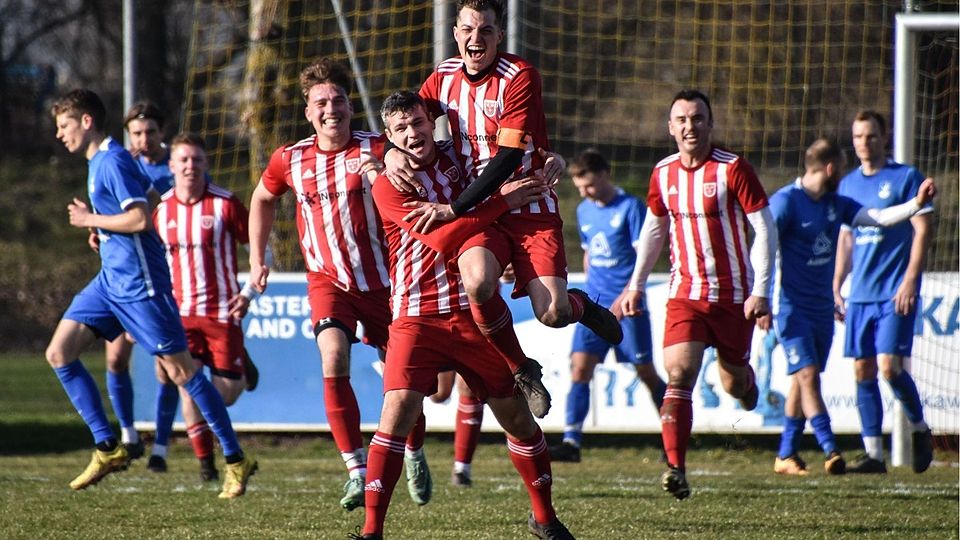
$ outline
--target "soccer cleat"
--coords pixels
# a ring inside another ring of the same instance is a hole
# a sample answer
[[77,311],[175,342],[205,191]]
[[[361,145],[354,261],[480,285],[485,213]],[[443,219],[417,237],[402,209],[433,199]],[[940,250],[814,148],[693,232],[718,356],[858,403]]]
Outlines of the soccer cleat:
[[552,462],[564,462],[579,463],[581,460],[581,448],[566,441],[565,441],[557,445],[551,446],[549,450],[550,457]]
[[165,458],[157,455],[151,455],[148,461],[147,465],[147,469],[152,472],[157,473],[163,473],[167,472],[167,464]]
[[119,471],[127,469],[131,460],[125,445],[119,444],[113,451],[105,452],[98,449],[94,451],[90,462],[84,471],[80,475],[70,482],[70,487],[75,490],[81,490],[96,484],[104,477],[112,472]]
[[421,452],[419,457],[412,459],[404,456],[404,462],[407,480],[408,491],[413,501],[420,506],[427,504],[430,500],[432,495],[432,479],[425,455]]
[[775,460],[773,471],[778,474],[804,476],[809,475],[806,464],[796,453],[792,455],[782,459],[778,456]]
[[846,472],[853,474],[886,474],[887,472],[885,461],[872,458],[868,455],[862,454],[850,464],[846,468]]
[[258,467],[257,461],[245,455],[240,462],[234,463],[227,463],[225,466],[225,477],[222,490],[218,498],[225,499],[235,498],[244,495],[250,477],[257,471]]
[[142,438],[136,442],[132,443],[124,443],[121,445],[125,446],[130,460],[139,459],[144,455],[145,449],[145,445]]
[[916,473],[922,473],[928,469],[933,459],[933,439],[931,430],[927,429],[923,431],[916,431],[912,433],[913,451],[912,469]]
[[383,536],[379,534],[363,534],[361,531],[361,527],[357,525],[355,532],[351,533],[347,535],[348,540],[383,540]]
[[757,407],[759,396],[759,391],[758,387],[755,383],[749,391],[738,400],[742,409],[746,411],[752,411]]
[[543,384],[542,379],[542,367],[537,361],[528,358],[526,363],[519,367],[514,374],[515,382],[516,386],[526,399],[529,409],[536,417],[541,418],[545,417],[551,406],[551,396]]
[[471,476],[468,472],[464,471],[456,472],[458,471],[453,471],[451,475],[451,484],[454,486],[464,488],[468,487],[472,487],[472,480]]
[[824,465],[825,472],[829,475],[842,475],[846,473],[846,463],[843,457],[838,451],[834,450],[829,454],[825,460]]
[[531,534],[541,539],[548,540],[574,540],[574,537],[564,525],[556,518],[548,524],[544,525],[539,524],[532,513],[528,517],[528,528]]
[[246,383],[245,388],[246,391],[251,392],[255,390],[259,381],[259,371],[246,349],[244,348],[242,355]]
[[589,328],[601,338],[614,345],[620,344],[623,339],[623,331],[617,318],[607,309],[590,299],[588,295],[580,289],[573,288],[568,290],[568,293],[579,296],[583,302],[583,314],[579,322]]
[[365,481],[364,477],[357,477],[348,479],[343,488],[344,496],[340,501],[340,506],[349,512],[359,507],[363,507],[365,502],[365,493],[364,489]]
[[200,459],[199,458],[200,466],[199,476],[202,482],[217,481],[219,480],[219,474],[215,465],[214,456],[208,456]]
[[690,494],[690,489],[685,477],[685,473],[679,469],[671,466],[661,477],[661,486],[663,490],[672,494],[676,499],[681,500],[686,499]]

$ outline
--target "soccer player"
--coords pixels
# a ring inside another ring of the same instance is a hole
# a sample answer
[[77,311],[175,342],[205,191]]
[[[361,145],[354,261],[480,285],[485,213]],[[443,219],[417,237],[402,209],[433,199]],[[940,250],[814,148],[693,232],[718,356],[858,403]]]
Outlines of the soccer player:
[[[577,207],[577,217],[584,256],[583,266],[586,272],[586,293],[603,306],[608,306],[617,315],[620,311],[620,296],[631,276],[636,258],[636,245],[646,211],[641,202],[612,183],[609,163],[596,149],[587,149],[567,168],[583,200]],[[590,406],[590,383],[597,365],[606,357],[611,345],[585,326],[576,325],[571,352],[571,384],[566,403],[566,419],[562,443],[550,448],[552,461],[580,462],[581,457],[582,427]],[[630,317],[618,316],[624,337],[623,341],[614,347],[617,362],[633,364],[638,377],[647,388],[658,411],[662,405],[666,385],[656,372],[652,362],[652,339],[649,315],[644,309],[640,314]]]
[[[624,315],[633,316],[641,312],[644,287],[664,243],[669,236],[671,267],[662,358],[668,379],[661,415],[663,445],[669,468],[661,478],[662,488],[682,500],[691,492],[685,476],[685,458],[692,425],[692,391],[700,369],[705,346],[717,347],[719,377],[726,392],[739,400],[744,411],[755,409],[759,393],[749,361],[754,318],[768,313],[768,285],[777,238],[765,193],[751,165],[739,156],[712,144],[713,115],[707,96],[696,90],[682,90],[672,99],[668,128],[680,151],[658,162],[651,175],[647,204],[649,211],[641,229],[634,272],[620,303]],[[748,223],[756,236],[748,255]]]
[[168,165],[170,154],[167,145],[163,143],[164,117],[158,106],[149,100],[136,102],[127,113],[125,119],[124,124],[129,136],[131,145],[130,152],[146,175],[150,178],[151,184],[159,196],[172,189],[174,183],[174,176]]
[[[204,142],[197,134],[185,133],[175,136],[170,145],[170,167],[174,175],[174,188],[165,193],[153,214],[153,222],[164,247],[173,285],[173,292],[186,333],[188,348],[192,357],[210,369],[212,382],[228,407],[233,404],[247,386],[245,370],[243,336],[240,324],[255,293],[249,283],[241,290],[237,281],[236,245],[248,245],[248,212],[242,202],[232,193],[205,180],[208,167]],[[216,480],[218,476],[213,454],[213,434],[190,396],[181,392],[183,416],[194,452],[200,463],[200,478],[205,481]],[[158,472],[166,470],[165,441],[161,450],[155,443],[148,465],[148,469]],[[157,420],[157,431],[170,434],[174,413],[165,411]],[[163,370],[158,370],[158,377],[165,386],[171,384]]]
[[[904,359],[911,355],[921,276],[931,235],[932,207],[927,207],[905,223],[886,229],[864,226],[841,230],[833,286],[836,305],[846,320],[844,355],[855,358],[854,369],[857,385],[857,403],[865,452],[847,468],[849,473],[885,473],[882,427],[883,406],[878,385],[878,372],[883,376],[902,405],[913,430],[913,470],[918,474],[928,469],[933,457],[932,434],[924,419],[922,403],[914,380],[905,368]],[[923,180],[922,174],[914,167],[894,162],[886,157],[887,130],[883,116],[873,110],[857,113],[852,125],[853,144],[861,166],[845,176],[838,192],[868,207],[883,208],[902,203],[916,196]],[[843,281],[850,272],[852,251],[852,273],[849,297],[844,299],[840,291]]]
[[[455,368],[480,398],[485,398],[506,432],[509,454],[526,487],[534,510],[528,518],[528,530],[540,538],[573,538],[556,516],[551,500],[552,473],[544,437],[525,402],[514,394],[514,379],[506,363],[481,334],[471,315],[465,289],[451,264],[461,242],[482,231],[502,235],[502,230],[490,226],[499,215],[543,197],[547,186],[539,179],[530,178],[504,186],[502,195],[495,195],[458,219],[421,234],[405,218],[409,211],[407,204],[420,196],[398,190],[381,175],[372,188],[389,247],[392,289],[391,308],[394,318],[390,326],[391,337],[384,366],[384,403],[379,426],[371,442],[366,492],[366,512],[362,538],[382,538],[388,505],[402,465],[403,441],[421,413],[423,398],[436,392],[438,371]],[[466,175],[450,142],[434,143],[433,134],[434,124],[421,97],[413,92],[398,92],[388,97],[380,110],[389,138],[417,163],[417,175],[427,200],[446,203],[453,200],[463,188]],[[456,350],[471,350],[471,355],[455,354]]]
[[242,452],[221,396],[196,367],[187,350],[184,331],[172,296],[169,272],[164,260],[162,247],[148,217],[144,177],[128,152],[104,133],[105,109],[99,97],[89,90],[77,89],[56,101],[52,109],[57,128],[57,137],[71,153],[83,155],[89,160],[88,189],[91,206],[76,198],[67,206],[70,225],[80,228],[97,228],[102,268],[92,281],[76,295],[58,325],[46,351],[46,359],[53,368],[71,401],[90,429],[96,445],[90,464],[69,486],[77,491],[95,484],[109,473],[127,468],[131,459],[126,447],[118,443],[107,421],[96,384],[79,359],[79,354],[99,336],[111,341],[126,330],[152,354],[159,357],[161,365],[171,379],[192,397],[221,443],[227,464],[221,498],[234,498],[244,494],[249,477],[257,470],[257,462]]
[[[825,457],[824,467],[827,474],[845,474],[846,464],[838,449],[820,388],[820,374],[825,368],[833,338],[834,320],[832,283],[836,254],[836,242],[842,225],[877,227],[893,225],[908,219],[921,210],[933,194],[932,181],[920,188],[916,198],[882,210],[867,209],[851,198],[836,193],[845,163],[843,151],[835,142],[821,138],[811,144],[805,152],[805,173],[793,183],[779,190],[770,198],[770,207],[775,219],[779,240],[779,253],[773,299],[773,323],[788,361],[787,371],[791,378],[791,385],[786,399],[784,425],[779,452],[774,464],[774,471],[781,474],[807,475],[807,466],[797,452],[797,446],[808,418]],[[770,316],[763,316],[756,321],[759,327],[769,330]]]
[[[502,39],[503,6],[496,0],[459,0],[454,36],[460,55],[441,62],[419,90],[434,117],[448,116],[454,144],[464,161],[471,184],[458,199],[442,205],[424,201],[417,202],[407,219],[418,218],[418,231],[436,221],[450,220],[466,212],[498,189],[503,182],[538,173],[552,183],[563,173],[563,161],[545,151],[549,148],[541,92],[541,80],[538,71],[525,59],[496,50]],[[546,326],[561,327],[580,320],[612,344],[621,342],[623,336],[616,318],[578,289],[567,290],[564,246],[556,194],[551,191],[550,196],[499,218],[511,237],[512,251],[506,260],[513,263],[516,279],[513,297],[529,295],[536,317]],[[458,263],[474,317],[482,331],[505,358],[524,358],[513,327],[511,313],[499,293],[499,278],[503,271],[502,254],[481,237],[476,244],[464,245]],[[541,383],[542,369],[534,360],[519,366],[510,364],[535,416],[544,417],[550,406],[550,395]],[[409,176],[410,164],[399,152],[388,152],[387,171],[401,182]]]
[[[360,410],[350,380],[350,349],[356,338],[357,322],[364,324],[364,342],[384,352],[388,338],[390,285],[382,224],[374,208],[366,166],[369,159],[382,157],[384,137],[375,133],[350,130],[353,111],[349,98],[352,77],[344,66],[325,58],[305,68],[300,75],[301,92],[306,102],[305,117],[312,125],[316,134],[294,144],[281,147],[274,152],[252,196],[250,212],[250,281],[259,293],[266,289],[269,270],[263,258],[280,196],[292,189],[297,198],[297,221],[301,249],[307,269],[308,296],[324,381],[324,404],[333,437],[349,472],[340,505],[349,511],[362,506],[366,459],[360,428]],[[416,503],[426,504],[433,489],[423,450],[424,424],[422,419],[408,441],[408,487]]]

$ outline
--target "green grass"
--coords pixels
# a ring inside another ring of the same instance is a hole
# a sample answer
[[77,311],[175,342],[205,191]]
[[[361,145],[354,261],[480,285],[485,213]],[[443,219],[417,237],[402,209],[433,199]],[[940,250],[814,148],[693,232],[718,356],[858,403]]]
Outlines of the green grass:
[[[84,492],[74,493],[66,486],[89,460],[90,438],[40,355],[0,355],[0,538],[344,538],[362,522],[363,510],[346,513],[337,504],[346,472],[329,436],[241,435],[245,450],[259,459],[260,467],[246,496],[232,501],[217,500],[218,485],[200,485],[197,465],[182,434],[173,441],[168,474],[148,473],[142,460]],[[813,473],[807,478],[785,478],[771,473],[775,442],[769,438],[697,437],[688,464],[693,496],[679,503],[661,491],[657,482],[662,469],[652,437],[594,437],[588,437],[583,463],[554,465],[554,498],[559,514],[578,538],[640,539],[644,538],[829,539],[851,538],[931,539],[958,538],[958,478],[956,453],[937,453],[941,463],[920,476],[900,467],[883,476],[826,477],[813,447],[805,451]],[[401,480],[387,519],[387,533],[392,539],[463,538],[492,539],[525,538],[526,497],[498,436],[485,436],[474,461],[475,487],[461,491],[448,485],[452,448],[449,435],[429,436],[426,451],[435,476],[435,498],[423,508],[412,503]],[[102,378],[102,361],[88,361],[97,378]],[[855,439],[843,439],[851,457]]]

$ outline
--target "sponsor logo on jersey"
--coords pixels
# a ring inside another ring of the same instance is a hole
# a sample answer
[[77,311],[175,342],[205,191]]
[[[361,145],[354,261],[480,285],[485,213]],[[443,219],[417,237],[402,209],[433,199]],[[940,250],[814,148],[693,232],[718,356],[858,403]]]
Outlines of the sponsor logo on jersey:
[[716,183],[712,182],[703,184],[703,195],[706,197],[714,197],[716,194]]
[[348,173],[353,174],[357,173],[360,168],[360,159],[358,158],[346,159],[346,169]]
[[825,232],[821,231],[815,240],[812,248],[815,255],[824,255],[833,251],[833,244],[830,238]]
[[214,225],[214,216],[202,216],[201,221],[201,229],[211,229]]
[[608,240],[602,231],[591,238],[589,246],[589,253],[591,258],[596,257],[602,257],[606,258],[611,256],[612,252]]
[[498,104],[496,100],[483,100],[483,110],[485,115],[491,118],[495,117],[497,110],[497,104]]

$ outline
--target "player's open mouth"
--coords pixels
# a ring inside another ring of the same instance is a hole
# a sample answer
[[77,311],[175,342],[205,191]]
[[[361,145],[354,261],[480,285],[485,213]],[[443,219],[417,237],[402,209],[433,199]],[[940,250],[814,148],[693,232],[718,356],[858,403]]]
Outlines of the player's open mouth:
[[408,145],[408,149],[411,150],[417,150],[421,148],[425,145],[425,141],[421,140],[417,140],[419,141],[412,142]]
[[326,117],[322,119],[322,124],[325,125],[330,125],[335,126],[339,125],[339,124],[341,120],[339,117]]
[[470,45],[466,47],[466,51],[470,59],[475,61],[481,59],[485,52],[485,47],[474,45]]

